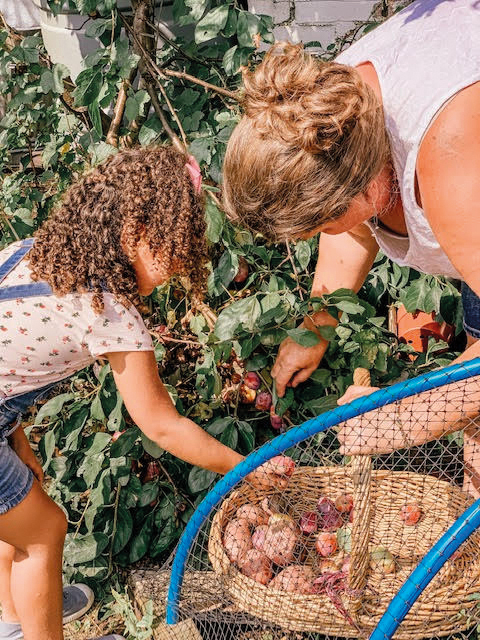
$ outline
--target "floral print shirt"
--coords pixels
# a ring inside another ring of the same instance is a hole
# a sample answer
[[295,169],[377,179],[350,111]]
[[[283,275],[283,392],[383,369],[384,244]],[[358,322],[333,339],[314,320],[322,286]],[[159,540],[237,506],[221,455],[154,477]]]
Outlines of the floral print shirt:
[[[0,396],[12,396],[28,392],[65,378],[94,362],[97,357],[110,352],[131,351],[153,351],[152,340],[139,313],[133,306],[127,308],[108,293],[104,294],[104,312],[98,316],[91,307],[92,293],[80,294],[68,294],[62,297],[44,295],[0,301]],[[32,283],[27,261],[23,259],[3,280],[0,287]],[[0,252],[1,264],[19,247],[19,243],[14,243]]]

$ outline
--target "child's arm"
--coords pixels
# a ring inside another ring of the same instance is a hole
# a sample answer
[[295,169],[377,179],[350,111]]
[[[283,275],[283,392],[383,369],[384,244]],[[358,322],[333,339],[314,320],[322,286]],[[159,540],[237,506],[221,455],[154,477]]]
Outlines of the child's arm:
[[[218,441],[207,433],[194,422],[180,415],[175,408],[159,376],[156,362],[152,350],[141,352],[122,352],[106,354],[112,368],[115,381],[129,413],[136,424],[148,437],[170,453],[190,463],[222,474],[226,473],[242,460],[243,456]],[[259,488],[274,484],[281,487],[292,470],[292,461],[288,458],[280,456],[269,461],[247,476],[247,480]]]
[[157,366],[153,351],[144,351],[140,352],[120,352],[107,354],[113,373],[116,384],[132,419],[147,436],[165,450],[189,463],[223,474],[227,472],[244,458],[241,455],[218,441],[189,419],[181,416],[174,406],[158,374]]

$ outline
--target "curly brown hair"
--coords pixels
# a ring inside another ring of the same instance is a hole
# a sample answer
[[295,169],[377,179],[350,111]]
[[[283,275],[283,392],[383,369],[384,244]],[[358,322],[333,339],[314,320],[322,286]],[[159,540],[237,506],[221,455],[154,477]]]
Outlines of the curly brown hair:
[[207,253],[205,233],[206,227],[202,198],[197,195],[186,167],[187,157],[171,147],[157,146],[121,151],[83,176],[69,187],[58,206],[35,234],[35,242],[28,258],[33,280],[46,280],[58,297],[73,292],[93,291],[92,306],[97,313],[103,312],[103,289],[107,290],[126,306],[133,304],[141,309],[141,302],[134,269],[132,265],[140,238],[146,241],[159,267],[169,272],[189,277],[194,297],[201,297],[205,289]]

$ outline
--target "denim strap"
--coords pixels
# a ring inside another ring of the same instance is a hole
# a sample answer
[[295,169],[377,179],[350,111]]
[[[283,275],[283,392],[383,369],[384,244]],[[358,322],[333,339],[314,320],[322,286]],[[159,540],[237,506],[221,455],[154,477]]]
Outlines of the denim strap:
[[[23,285],[16,285],[8,287],[0,287],[0,301],[12,300],[20,298],[32,297],[42,295],[52,295],[52,288],[45,282],[37,282]],[[34,238],[28,238],[22,242],[21,247],[11,255],[4,263],[0,265],[0,283],[4,280],[9,273],[16,267],[32,247],[34,242]]]
[[4,263],[0,265],[0,283],[4,280],[7,275],[11,272],[29,251],[33,245],[33,238],[29,238],[28,240],[23,241],[19,249],[16,250]]

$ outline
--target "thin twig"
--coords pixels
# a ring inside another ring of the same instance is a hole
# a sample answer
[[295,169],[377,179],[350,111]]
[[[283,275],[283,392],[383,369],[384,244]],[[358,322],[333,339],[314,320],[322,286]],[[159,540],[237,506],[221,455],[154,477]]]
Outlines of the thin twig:
[[304,300],[303,291],[303,290],[300,284],[298,272],[293,258],[288,240],[286,240],[285,243],[287,251],[288,257],[292,266],[297,284],[297,288],[299,292],[300,297],[302,301]]
[[3,220],[6,224],[13,236],[17,241],[21,239],[20,238],[10,221],[6,213],[2,211],[2,216]]
[[179,339],[168,336],[166,336],[159,334],[153,330],[150,330],[149,333],[154,337],[159,340],[163,342],[169,342],[182,344],[199,347],[204,347],[205,345],[197,341],[190,340],[184,339]]
[[30,140],[27,140],[27,144],[29,153],[30,160],[30,164],[32,168],[34,175],[34,181],[37,188],[38,189],[40,189],[40,185],[38,179],[37,167],[35,165],[34,161],[33,152]]
[[110,575],[113,567],[113,546],[114,540],[116,533],[117,527],[118,511],[119,501],[121,489],[121,484],[117,482],[117,489],[115,498],[114,509],[114,515],[112,529],[112,536],[110,548],[109,553],[109,558],[107,575]]
[[222,211],[223,211],[223,206],[220,200],[216,195],[216,194],[211,191],[208,191],[208,194],[212,199],[218,208]]
[[167,69],[163,69],[163,75],[174,77],[185,80],[194,83],[203,87],[208,90],[213,91],[221,95],[238,102],[239,98],[236,92],[233,92],[213,84],[209,83],[184,72],[176,71]]
[[148,92],[152,102],[153,107],[173,145],[176,149],[183,153],[187,152],[186,151],[185,147],[180,139],[170,126],[164,114],[163,110],[161,106],[155,89],[152,84],[146,82],[146,88]]
[[137,45],[145,58],[145,62],[161,77],[175,77],[189,81],[233,100],[238,101],[238,97],[236,93],[212,84],[186,73],[167,69],[161,69],[153,60],[137,37],[129,23],[122,14],[119,14],[122,21],[127,30],[133,35]]
[[190,61],[209,67],[209,65],[201,59],[196,57],[192,56],[186,52],[176,43],[172,40],[165,34],[161,30],[156,24],[147,21],[148,26],[155,31],[159,38],[166,42],[170,46],[180,54],[181,56]]
[[187,138],[181,123],[175,110],[169,99],[165,89],[160,81],[156,83],[170,111],[173,118],[177,124],[181,135],[184,146],[187,148],[188,146]]

